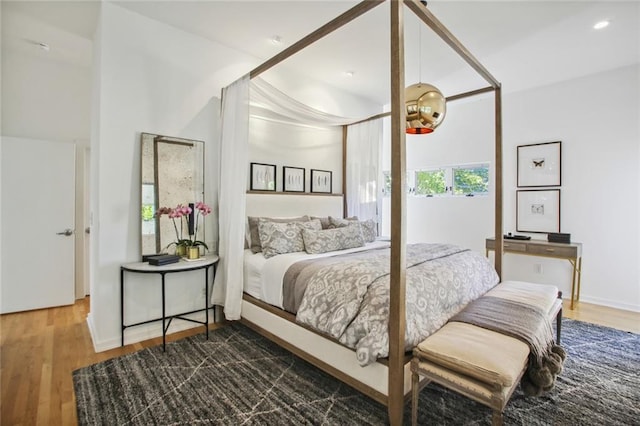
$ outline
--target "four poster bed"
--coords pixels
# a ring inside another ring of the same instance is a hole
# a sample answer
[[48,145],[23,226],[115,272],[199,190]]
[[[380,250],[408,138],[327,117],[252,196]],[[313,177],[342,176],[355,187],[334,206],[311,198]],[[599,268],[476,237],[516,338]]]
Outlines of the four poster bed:
[[[488,87],[449,97],[449,101],[491,91],[495,92],[495,264],[478,283],[463,284],[458,291],[454,305],[449,307],[453,312],[481,295],[498,282],[501,270],[502,248],[501,97],[499,83],[418,0],[389,0],[391,21],[391,143],[392,148],[391,237],[388,246],[386,291],[388,315],[381,323],[388,328],[374,339],[389,339],[384,351],[361,363],[354,352],[340,335],[327,332],[336,324],[332,324],[320,334],[313,326],[297,323],[294,313],[258,299],[266,293],[259,285],[252,287],[251,273],[260,274],[269,268],[287,271],[285,266],[268,266],[292,257],[286,266],[303,259],[294,253],[283,254],[260,260],[251,257],[251,251],[243,248],[246,216],[290,217],[300,215],[343,218],[348,213],[345,209],[346,201],[342,196],[328,195],[324,196],[284,195],[247,193],[242,176],[248,166],[246,135],[237,125],[238,116],[248,115],[248,82],[278,63],[385,1],[370,0],[362,2],[277,55],[225,90],[223,97],[222,169],[221,183],[231,182],[220,189],[220,265],[213,296],[214,303],[224,304],[226,319],[238,319],[308,361],[387,406],[390,425],[401,424],[405,399],[410,394],[411,382],[407,352],[406,332],[412,330],[407,310],[407,292],[415,288],[414,273],[407,266],[417,254],[417,248],[406,245],[405,215],[405,137],[403,15],[405,5],[450,46],[481,76],[489,83]],[[487,259],[463,258],[469,255],[448,251],[451,247],[444,247],[442,258],[448,259],[450,264],[476,262],[473,267],[482,270]],[[373,251],[385,242],[371,242]],[[421,257],[415,264],[425,263]],[[343,158],[343,177],[346,163]],[[324,305],[334,304],[325,300]],[[238,289],[237,282],[244,283]]]

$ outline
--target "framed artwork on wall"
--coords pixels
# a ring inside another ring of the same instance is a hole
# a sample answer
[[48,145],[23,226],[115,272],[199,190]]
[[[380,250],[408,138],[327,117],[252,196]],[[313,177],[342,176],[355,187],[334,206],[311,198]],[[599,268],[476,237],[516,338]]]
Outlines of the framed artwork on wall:
[[516,221],[516,230],[519,232],[542,233],[560,233],[560,189],[551,189],[547,190],[516,190],[516,210],[517,214]]
[[311,192],[316,193],[332,193],[332,172],[323,170],[311,169]]
[[250,190],[259,191],[276,191],[276,165],[257,163],[250,163],[250,174],[251,178],[250,183]]
[[305,192],[305,168],[283,166],[283,191],[288,192]]
[[548,187],[561,185],[561,141],[526,145],[521,145],[517,147],[517,187]]

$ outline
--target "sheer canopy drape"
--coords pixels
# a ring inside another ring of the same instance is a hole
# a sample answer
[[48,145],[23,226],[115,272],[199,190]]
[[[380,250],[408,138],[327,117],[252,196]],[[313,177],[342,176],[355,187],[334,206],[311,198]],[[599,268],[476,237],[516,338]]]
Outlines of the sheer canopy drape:
[[246,204],[245,199],[248,166],[249,104],[249,76],[246,75],[223,90],[221,122],[219,201],[219,259],[212,295],[212,303],[219,305],[223,305],[226,319],[231,320],[240,320],[243,288],[243,256],[245,227],[244,222]]
[[[291,123],[328,127],[346,125],[360,120],[332,115],[307,106],[285,94],[260,78],[251,79],[245,76],[224,89],[222,102],[220,156],[219,200],[219,260],[212,295],[212,303],[224,306],[226,320],[240,320],[241,313],[243,286],[243,256],[245,237],[247,175],[249,162],[249,128],[250,116],[272,118]],[[378,220],[379,186],[378,180],[382,130],[381,120],[374,120],[348,126],[347,149],[347,176],[342,177],[347,181],[347,202],[350,214],[355,214],[364,219],[370,218]]]
[[345,213],[350,216],[356,216],[361,220],[373,219],[379,224],[379,213],[381,209],[381,179],[380,162],[382,146],[382,119],[375,119],[348,126],[347,131],[346,189],[347,197],[346,201],[347,209]]
[[251,80],[250,89],[251,115],[264,115],[272,117],[276,116],[281,120],[300,124],[320,126],[339,126],[344,125],[358,121],[358,119],[338,116],[323,112],[308,106],[291,97],[274,87],[263,79],[257,77]]

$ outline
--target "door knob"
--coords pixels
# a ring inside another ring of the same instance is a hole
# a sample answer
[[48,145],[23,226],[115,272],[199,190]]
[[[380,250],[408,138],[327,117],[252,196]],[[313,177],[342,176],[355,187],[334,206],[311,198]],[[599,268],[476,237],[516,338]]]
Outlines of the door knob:
[[69,229],[67,229],[61,232],[56,233],[56,235],[72,236],[71,235],[73,234],[73,230]]

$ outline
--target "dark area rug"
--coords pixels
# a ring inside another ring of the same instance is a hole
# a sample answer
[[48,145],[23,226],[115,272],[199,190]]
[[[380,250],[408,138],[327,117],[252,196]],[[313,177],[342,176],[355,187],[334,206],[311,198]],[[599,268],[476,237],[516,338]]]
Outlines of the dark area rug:
[[[168,344],[166,354],[160,345],[74,371],[73,375],[79,425],[181,425],[204,424],[227,425],[387,425],[386,408],[317,369],[237,322],[211,332],[207,342],[201,334]],[[505,411],[505,425],[640,425],[640,335],[566,319],[563,323],[562,343],[569,356],[553,390],[542,397],[525,397],[518,388]],[[419,422],[423,425],[487,425],[491,423],[491,413],[488,408],[432,384],[420,391]],[[405,408],[405,423],[410,424],[410,402]]]

